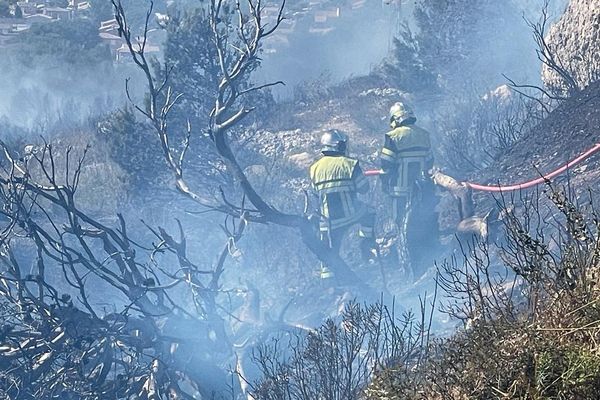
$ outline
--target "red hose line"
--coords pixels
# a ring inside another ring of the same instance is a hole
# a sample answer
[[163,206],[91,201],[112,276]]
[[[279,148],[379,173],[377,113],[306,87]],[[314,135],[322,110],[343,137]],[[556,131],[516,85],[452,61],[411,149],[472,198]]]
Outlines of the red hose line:
[[377,176],[382,175],[384,174],[383,170],[367,170],[363,172],[364,176],[368,176],[366,177],[373,176]]
[[[600,151],[600,143],[596,143],[593,147],[574,159],[557,169],[548,174],[533,180],[518,184],[505,186],[501,185],[484,185],[468,182],[464,182],[464,185],[474,190],[488,192],[507,192],[527,189],[544,183],[563,173],[572,167],[580,163]],[[383,170],[368,170],[363,172],[365,176],[376,176],[384,174]]]
[[506,186],[498,185],[482,185],[465,181],[465,185],[474,190],[489,192],[507,192],[521,190],[533,187],[546,182],[563,173],[569,169],[590,157],[599,151],[600,151],[600,142],[590,149],[561,167],[548,174],[533,180],[518,184]]

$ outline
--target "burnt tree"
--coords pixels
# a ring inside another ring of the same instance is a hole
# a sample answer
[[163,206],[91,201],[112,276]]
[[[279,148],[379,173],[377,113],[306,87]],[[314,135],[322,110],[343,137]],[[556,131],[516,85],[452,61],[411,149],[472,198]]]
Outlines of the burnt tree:
[[[133,103],[137,110],[146,117],[159,137],[165,160],[174,177],[176,187],[182,194],[205,208],[236,217],[244,209],[247,222],[285,226],[298,231],[305,245],[316,257],[330,265],[343,284],[353,285],[370,292],[341,258],[318,239],[314,218],[308,215],[287,213],[274,207],[252,185],[231,147],[232,132],[254,109],[248,100],[250,94],[283,83],[278,81],[255,86],[250,79],[250,75],[260,64],[260,50],[262,42],[276,31],[283,20],[285,1],[281,3],[278,14],[269,24],[265,20],[265,4],[259,0],[234,1],[212,0],[206,4],[207,20],[212,32],[211,42],[218,61],[218,76],[210,78],[218,82],[214,95],[209,125],[205,129],[228,172],[241,190],[240,201],[232,200],[230,195],[220,188],[199,188],[187,179],[184,167],[194,129],[189,123],[185,134],[173,132],[169,124],[169,116],[174,107],[185,93],[174,93],[170,84],[171,70],[167,64],[158,69],[159,73],[155,73],[152,62],[145,53],[152,10],[150,6],[143,31],[139,37],[133,34],[127,20],[127,14],[120,0],[112,0],[117,21],[134,63],[144,74],[147,92],[147,103],[143,106]],[[179,136],[185,139],[180,147],[173,147],[172,138]],[[244,207],[244,201],[250,202],[251,207]]]

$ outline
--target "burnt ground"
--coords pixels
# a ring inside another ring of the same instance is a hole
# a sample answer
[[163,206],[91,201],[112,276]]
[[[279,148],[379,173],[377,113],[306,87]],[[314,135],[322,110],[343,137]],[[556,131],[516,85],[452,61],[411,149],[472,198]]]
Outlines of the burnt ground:
[[[526,136],[520,140],[495,163],[477,174],[472,180],[484,184],[512,184],[524,182],[550,172],[570,161],[600,142],[600,81],[591,85],[577,95],[563,103]],[[553,181],[557,186],[570,187],[581,200],[590,188],[593,194],[600,181],[600,154],[596,154]],[[489,194],[475,193],[475,199],[481,208],[488,208],[492,205]]]
[[[392,102],[406,100],[414,104],[419,100],[390,87],[375,77],[370,76],[351,79],[334,87],[317,87],[303,97],[278,105],[276,111],[261,123],[257,132],[243,143],[252,153],[247,160],[250,164],[247,171],[262,192],[270,196],[270,200],[280,208],[301,210],[303,200],[302,189],[308,189],[307,168],[319,155],[319,137],[324,130],[332,128],[343,129],[350,137],[350,152],[367,168],[377,166],[378,151],[383,141],[383,134],[387,129],[387,111]],[[517,143],[494,164],[471,177],[472,181],[484,184],[513,184],[539,177],[539,171],[546,173],[562,165],[600,141],[600,84],[595,84],[558,107],[528,135]],[[405,306],[418,307],[418,296],[427,291],[432,293],[433,274],[427,274],[413,284],[406,284],[413,279],[397,268],[387,270],[388,289],[399,298],[407,299]],[[439,207],[442,228],[445,232],[444,245],[440,250],[443,259],[459,252],[453,230],[459,222],[456,203],[448,193],[442,193]],[[581,195],[600,182],[600,153],[588,161],[584,162],[569,172],[570,184]],[[382,285],[379,266],[360,265],[354,240],[350,236],[344,249],[345,257],[359,275],[378,287]],[[378,214],[379,236],[386,229],[387,203],[374,179],[374,188],[365,200],[375,208]],[[497,197],[484,193],[475,193],[477,215],[484,215],[496,206]],[[568,181],[564,175],[556,180],[557,185]],[[415,105],[415,109],[422,109],[422,105]],[[431,129],[433,135],[440,134]]]

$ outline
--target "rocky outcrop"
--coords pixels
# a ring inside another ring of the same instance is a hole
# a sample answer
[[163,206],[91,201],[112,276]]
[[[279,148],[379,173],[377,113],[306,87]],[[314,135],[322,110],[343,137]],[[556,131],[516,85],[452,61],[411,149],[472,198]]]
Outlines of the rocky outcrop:
[[[583,89],[593,82],[600,80],[600,2],[596,0],[571,0],[564,14],[557,23],[552,26],[546,38],[547,42],[555,55],[557,60],[574,79],[579,89]],[[564,79],[552,69],[544,65],[542,73],[542,79],[547,87],[556,93],[564,93],[568,87]]]

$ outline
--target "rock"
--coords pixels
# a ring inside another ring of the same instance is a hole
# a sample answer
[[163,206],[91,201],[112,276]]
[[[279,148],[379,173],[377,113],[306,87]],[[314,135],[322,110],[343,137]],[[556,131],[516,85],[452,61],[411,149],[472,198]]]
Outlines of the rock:
[[289,161],[295,166],[300,169],[308,169],[311,164],[314,160],[313,156],[307,152],[304,152],[295,154],[289,156]]
[[397,89],[393,88],[373,88],[361,92],[357,95],[360,97],[372,96],[388,98],[389,97],[401,99],[403,101],[407,101],[411,96],[407,93]]
[[509,86],[505,84],[500,86],[493,90],[487,93],[482,97],[483,101],[495,101],[502,105],[506,105],[510,103],[514,98],[513,93]]
[[[596,0],[571,0],[567,9],[558,22],[552,26],[546,37],[547,42],[556,56],[575,80],[581,90],[600,78],[600,2]],[[544,84],[555,93],[565,93],[567,88],[565,81],[555,71],[543,65],[542,76]]]
[[475,216],[463,219],[457,226],[457,235],[460,237],[464,237],[469,241],[473,235],[481,239],[486,239],[488,236],[488,230],[487,215],[482,217]]
[[256,165],[251,165],[245,168],[244,172],[250,181],[255,184],[265,179],[268,175],[267,169],[264,165],[254,164]]

